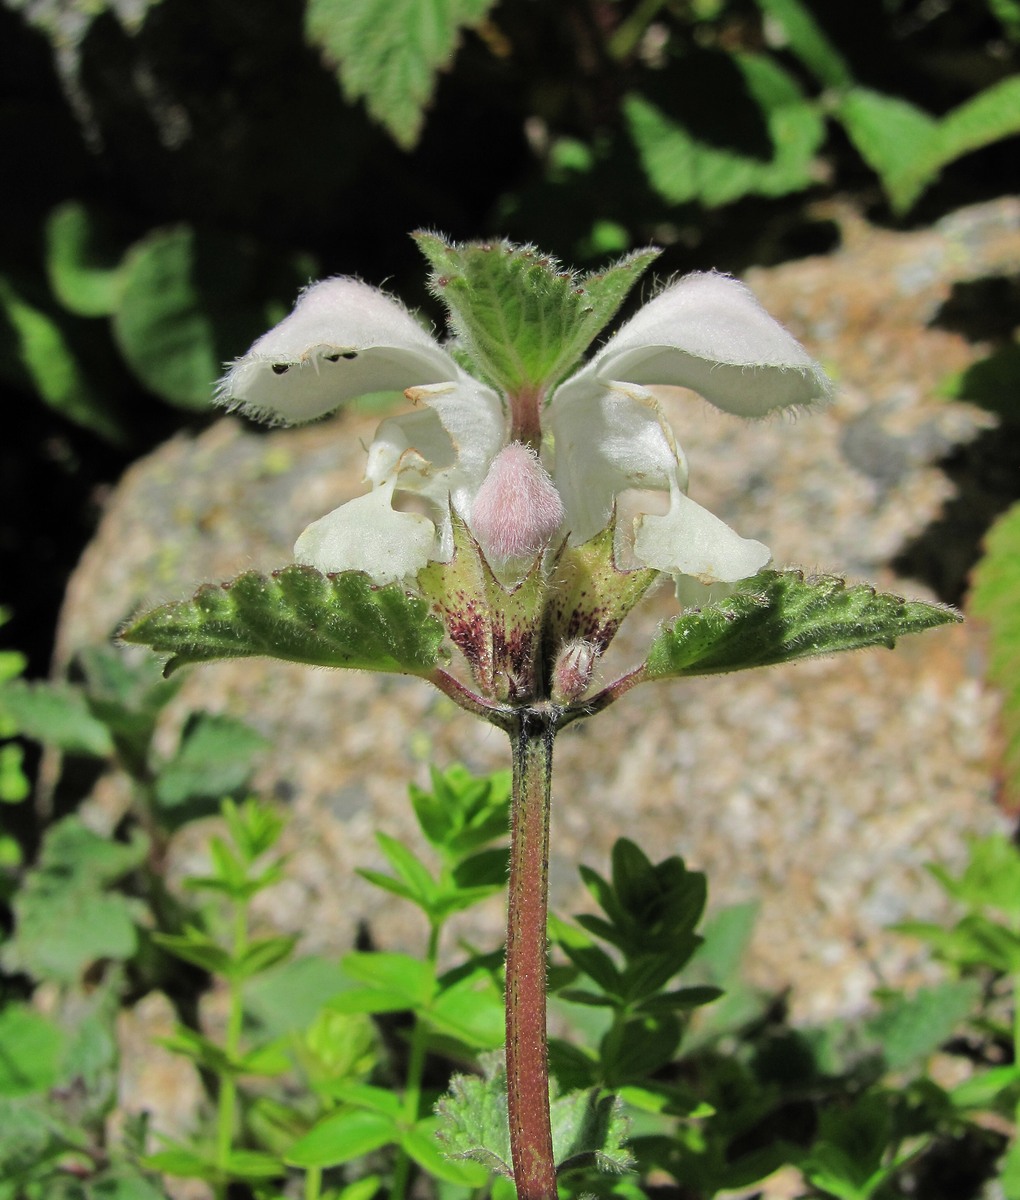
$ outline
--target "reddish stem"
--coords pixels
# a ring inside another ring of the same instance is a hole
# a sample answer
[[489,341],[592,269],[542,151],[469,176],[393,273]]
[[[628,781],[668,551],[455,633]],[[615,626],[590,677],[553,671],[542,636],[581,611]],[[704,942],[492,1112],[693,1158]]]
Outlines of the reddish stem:
[[556,1200],[557,1191],[549,1112],[549,1082],[546,1025],[546,951],[550,794],[553,741],[556,729],[556,710],[520,709],[510,730],[513,761],[512,829],[506,964],[506,1059],[509,1121],[513,1166],[518,1200]]

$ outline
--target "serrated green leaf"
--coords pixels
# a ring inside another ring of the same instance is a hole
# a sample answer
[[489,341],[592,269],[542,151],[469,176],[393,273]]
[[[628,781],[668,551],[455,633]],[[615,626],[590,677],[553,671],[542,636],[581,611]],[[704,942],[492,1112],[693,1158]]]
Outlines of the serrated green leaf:
[[31,387],[48,406],[70,421],[99,435],[112,443],[121,444],[126,440],[126,433],[105,396],[96,390],[75,350],[68,330],[69,318],[57,312],[50,311],[5,276],[0,275],[0,373],[13,379],[18,385]]
[[121,285],[121,261],[123,249],[104,222],[102,214],[73,199],[57,207],[48,215],[45,227],[46,269],[53,292],[68,310],[84,317],[110,316],[116,309]]
[[1003,752],[1003,785],[1008,798],[1015,800],[1020,798],[1020,504],[1016,504],[998,519],[986,535],[983,556],[974,571],[969,605],[970,611],[987,625],[990,635],[987,673],[989,681],[1003,693],[1003,704],[1000,718],[1005,736]]
[[398,1125],[391,1115],[364,1109],[343,1109],[326,1116],[292,1146],[286,1156],[288,1165],[307,1169],[333,1167],[363,1156],[399,1139]]
[[352,103],[364,98],[369,114],[386,128],[397,143],[406,150],[414,147],[420,137],[425,110],[431,100],[438,72],[450,66],[463,28],[478,24],[493,5],[494,0],[434,0],[427,7],[413,0],[309,0],[305,18],[306,36],[335,62],[345,97]]
[[22,735],[65,752],[106,759],[113,754],[114,746],[107,726],[93,715],[82,689],[66,684],[14,680],[0,688],[0,711],[11,721]]
[[578,276],[530,246],[518,246],[505,241],[454,245],[435,234],[417,233],[414,238],[431,266],[429,288],[447,307],[461,347],[486,379],[510,394],[530,390],[543,394],[567,374],[618,310],[638,278],[659,253],[653,250],[641,250],[598,272]]
[[167,604],[140,617],[120,635],[124,641],[151,646],[157,652],[172,654],[165,671],[170,673],[189,663],[261,655],[314,665],[427,675],[437,662],[444,633],[441,622],[429,614],[427,605],[395,585],[378,588],[360,571],[326,577],[309,566],[292,565],[268,577],[251,571],[224,585],[203,585],[192,600]]
[[509,849],[504,847],[484,850],[463,859],[452,871],[452,879],[463,894],[471,893],[478,899],[484,894],[490,894],[494,890],[500,890],[505,886],[509,871]]
[[896,638],[962,619],[949,607],[920,601],[909,601],[864,584],[850,585],[836,576],[805,577],[801,572],[766,570],[738,585],[736,593],[708,607],[687,612],[663,629],[653,643],[646,665],[646,678],[702,675],[791,661],[806,656],[874,646],[893,646]]
[[142,836],[127,844],[110,841],[88,830],[76,816],[69,816],[51,827],[46,833],[37,866],[29,872],[13,903],[16,924],[13,936],[3,949],[6,968],[24,970],[40,979],[73,983],[88,964],[100,958],[126,959],[134,953],[138,941],[129,900],[105,889],[140,864],[148,852],[148,841]]
[[618,1099],[612,1095],[606,1095],[598,1088],[568,1093],[553,1100],[550,1111],[554,1156],[559,1172],[593,1164],[601,1171],[624,1172],[633,1165],[633,1159],[625,1145],[629,1124]]
[[1020,132],[1020,76],[1011,76],[989,87],[938,120],[903,99],[857,87],[846,93],[835,112],[863,158],[878,174],[895,213],[906,213],[944,167],[962,156]]
[[[780,196],[809,187],[814,181],[812,163],[826,136],[823,117],[816,103],[806,98],[793,78],[769,58],[750,54],[721,55],[706,68],[706,86],[712,87],[711,68],[740,72],[738,83],[757,112],[769,150],[765,157],[760,150],[744,149],[738,133],[727,128],[733,98],[706,110],[704,90],[686,69],[684,90],[674,94],[669,112],[647,96],[631,93],[623,99],[623,114],[643,168],[653,188],[671,205],[697,201],[706,207],[718,207],[748,195]],[[711,139],[694,132],[707,119],[721,123]]]
[[279,302],[288,302],[307,279],[313,265],[306,260],[292,262],[268,254],[246,239],[180,226],[155,230],[131,248],[124,260],[119,300],[113,319],[113,336],[132,371],[147,388],[171,404],[189,410],[207,411],[211,404],[214,381],[220,376],[223,364],[279,318]]
[[484,1077],[453,1076],[448,1093],[439,1100],[435,1110],[440,1121],[438,1137],[445,1153],[452,1157],[469,1159],[508,1179],[513,1177],[505,1072],[497,1065]]

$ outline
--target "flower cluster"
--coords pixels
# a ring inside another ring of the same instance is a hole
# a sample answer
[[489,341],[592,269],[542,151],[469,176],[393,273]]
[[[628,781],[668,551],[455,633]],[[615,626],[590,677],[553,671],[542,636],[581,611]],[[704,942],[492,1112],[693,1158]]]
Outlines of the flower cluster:
[[577,371],[563,382],[502,393],[471,374],[396,301],[375,288],[348,276],[327,279],[306,288],[287,317],[231,366],[219,386],[219,401],[263,419],[292,424],[317,418],[366,393],[402,389],[414,409],[382,421],[368,452],[366,479],[372,490],[315,521],[297,539],[296,558],[326,573],[363,570],[377,583],[411,583],[430,561],[448,562],[454,551],[454,518],[465,522],[498,577],[520,577],[543,551],[555,544],[580,545],[609,526],[625,493],[662,493],[661,512],[638,510],[630,527],[616,529],[617,546],[632,565],[707,583],[736,581],[755,574],[771,557],[764,544],[743,538],[687,496],[688,472],[685,458],[649,386],[676,385],[692,389],[724,411],[750,418],[827,399],[831,384],[797,341],[766,313],[744,284],[717,273],[698,273],[682,278],[649,301]]

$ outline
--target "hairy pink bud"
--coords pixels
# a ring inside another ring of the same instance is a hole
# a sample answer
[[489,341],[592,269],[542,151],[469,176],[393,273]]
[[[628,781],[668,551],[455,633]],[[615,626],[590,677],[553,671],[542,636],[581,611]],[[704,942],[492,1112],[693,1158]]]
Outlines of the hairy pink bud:
[[506,446],[496,457],[475,497],[471,517],[472,528],[486,557],[497,565],[532,559],[549,544],[563,522],[564,508],[556,488],[534,451],[517,441]]
[[563,647],[558,657],[554,668],[552,684],[552,697],[555,703],[570,703],[580,697],[589,686],[599,656],[595,644],[583,639],[574,639]]

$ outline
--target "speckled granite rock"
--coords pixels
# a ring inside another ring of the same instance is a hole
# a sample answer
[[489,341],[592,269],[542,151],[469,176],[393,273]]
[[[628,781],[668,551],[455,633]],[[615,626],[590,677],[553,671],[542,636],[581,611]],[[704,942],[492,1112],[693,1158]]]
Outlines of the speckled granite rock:
[[[574,727],[559,740],[551,873],[555,903],[568,909],[583,902],[575,867],[580,860],[604,870],[612,840],[625,833],[657,857],[677,852],[708,872],[714,905],[759,896],[763,911],[748,969],[755,980],[774,989],[793,984],[794,1013],[805,1020],[860,1008],[878,981],[917,979],[926,970],[915,946],[882,930],[896,919],[939,912],[938,892],[921,867],[929,858],[960,861],[965,835],[999,828],[987,763],[995,699],[982,691],[980,642],[974,629],[959,627],[904,641],[896,652],[875,651],[741,675],[637,689],[591,726]],[[890,563],[935,519],[952,488],[935,460],[989,425],[983,413],[935,398],[939,380],[982,356],[983,347],[932,323],[956,281],[1020,270],[1020,201],[1009,199],[954,215],[929,231],[901,234],[871,229],[843,215],[844,245],[836,254],[749,273],[750,286],[840,380],[839,400],[828,411],[793,421],[741,423],[680,392],[666,399],[692,467],[692,495],[746,535],[767,541],[778,563],[841,571],[908,594],[925,595],[923,585],[896,578]],[[427,758],[487,769],[507,764],[505,739],[418,682],[249,660],[191,670],[178,705],[230,711],[253,722],[276,743],[257,775],[259,786],[291,807],[289,876],[268,900],[265,916],[279,927],[302,932],[305,949],[340,954],[364,918],[382,947],[408,946],[422,933],[404,911],[354,876],[355,866],[381,866],[372,834],[408,831],[407,779],[425,780]],[[187,594],[194,584],[289,562],[291,543],[306,522],[359,492],[364,449],[377,420],[354,412],[310,428],[265,433],[225,418],[197,439],[178,437],[127,472],[69,588],[60,641],[62,657],[108,634],[134,608]],[[617,660],[634,660],[657,622],[674,611],[671,596],[662,590],[630,618],[613,651]],[[179,874],[201,863],[203,832],[192,828],[177,843],[173,867]],[[498,902],[472,917],[474,934],[498,940],[503,912]]]

